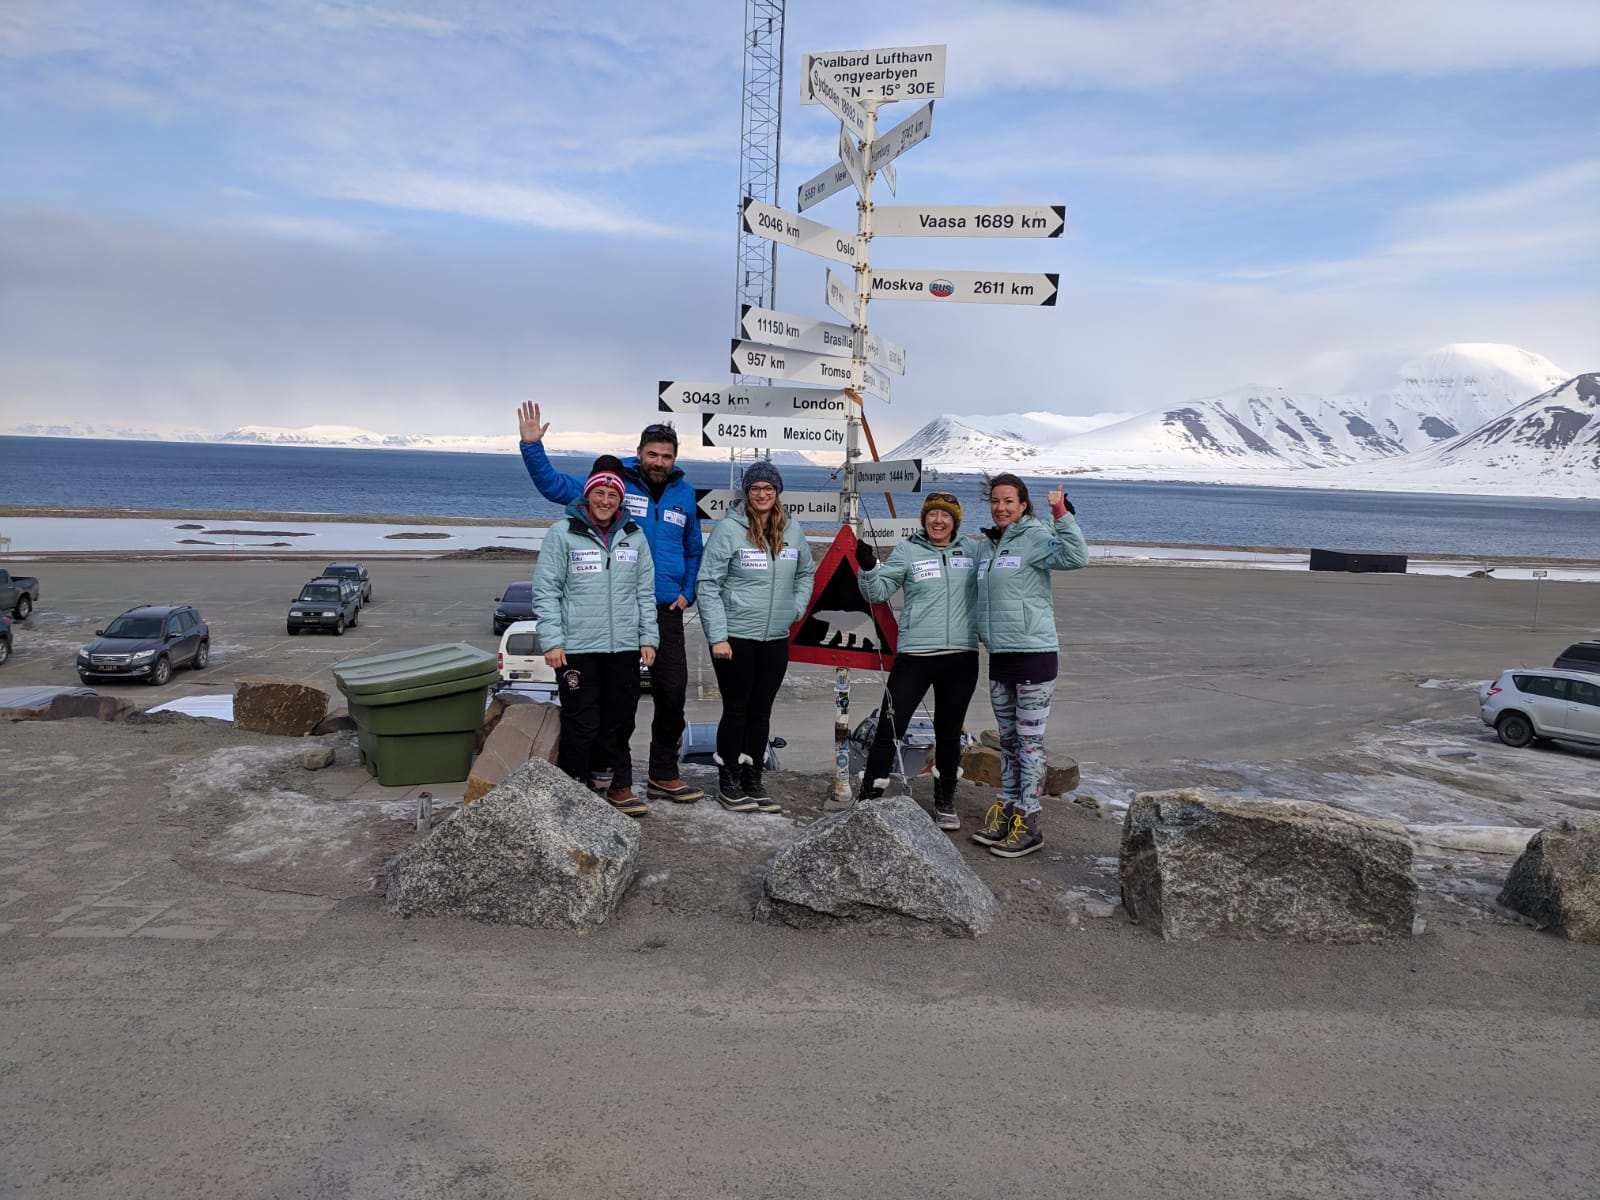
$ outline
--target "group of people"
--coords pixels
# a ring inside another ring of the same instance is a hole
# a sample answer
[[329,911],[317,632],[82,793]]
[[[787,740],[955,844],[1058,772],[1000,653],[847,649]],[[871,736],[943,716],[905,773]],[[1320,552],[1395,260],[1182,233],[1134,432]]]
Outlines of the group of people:
[[[633,457],[600,456],[585,478],[561,472],[548,459],[540,406],[525,402],[518,411],[522,459],[540,495],[567,508],[547,534],[534,575],[533,604],[547,663],[556,671],[563,712],[558,767],[596,789],[620,812],[643,817],[650,809],[634,788],[630,750],[639,695],[639,662],[651,668],[653,706],[646,797],[691,804],[705,793],[682,779],[678,767],[688,680],[683,612],[697,603],[724,707],[716,734],[717,801],[734,812],[780,812],[763,781],[772,709],[789,664],[789,628],[807,611],[816,565],[804,534],[782,504],[783,476],[770,461],[756,461],[742,473],[741,495],[703,543],[693,488],[676,465],[678,436],[670,424],[647,425]],[[904,590],[899,641],[856,800],[875,801],[889,788],[899,744],[930,687],[934,706],[934,818],[940,829],[960,830],[955,803],[965,715],[979,678],[979,642],[988,650],[990,697],[1001,740],[1002,788],[973,839],[1003,857],[1020,857],[1043,846],[1040,799],[1045,775],[1044,734],[1057,674],[1059,646],[1049,572],[1085,566],[1088,552],[1071,504],[1060,488],[1049,491],[1050,521],[1038,517],[1023,479],[1004,473],[986,481],[992,527],[962,536],[962,505],[950,492],[933,492],[922,501],[919,533],[898,544],[881,564],[869,542],[856,544],[862,592],[874,604]]]

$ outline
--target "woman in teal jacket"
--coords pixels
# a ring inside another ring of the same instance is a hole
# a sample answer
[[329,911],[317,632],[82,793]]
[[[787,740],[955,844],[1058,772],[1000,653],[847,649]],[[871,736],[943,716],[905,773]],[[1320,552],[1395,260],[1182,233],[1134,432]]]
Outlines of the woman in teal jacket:
[[606,799],[620,811],[635,816],[647,815],[647,805],[633,793],[630,746],[639,695],[639,662],[652,663],[658,642],[653,557],[645,530],[620,512],[625,488],[615,458],[603,455],[584,484],[582,497],[568,505],[565,517],[546,532],[533,579],[533,607],[546,663],[555,670],[560,689],[562,724],[557,766],[576,780],[588,784],[592,767],[609,766],[612,774]]
[[719,768],[719,802],[732,811],[781,812],[762,783],[772,707],[787,669],[790,626],[803,615],[810,599],[815,566],[800,524],[789,519],[779,498],[783,487],[781,475],[769,461],[756,461],[743,472],[743,498],[731,503],[728,516],[717,524],[707,542],[698,580],[700,614],[724,705],[718,728],[715,759]]
[[920,514],[922,532],[896,545],[881,567],[869,542],[857,542],[856,557],[864,572],[859,576],[862,592],[872,604],[885,601],[903,587],[905,596],[899,624],[900,634],[857,800],[876,799],[887,785],[897,742],[903,740],[911,718],[931,685],[934,696],[934,817],[939,829],[958,830],[961,824],[955,806],[955,790],[960,773],[961,731],[978,678],[978,644],[974,620],[976,560],[967,547],[956,540],[962,516],[960,501],[951,493],[935,492],[924,498]]
[[1035,517],[1025,482],[1014,474],[1003,474],[986,481],[994,526],[965,541],[976,560],[976,616],[978,633],[989,653],[990,696],[1001,740],[1001,795],[973,839],[1000,857],[1020,857],[1042,848],[1041,797],[1046,769],[1044,734],[1058,670],[1059,639],[1055,625],[1051,571],[1081,568],[1088,562],[1086,543],[1062,488],[1048,493],[1053,521],[1049,525]]

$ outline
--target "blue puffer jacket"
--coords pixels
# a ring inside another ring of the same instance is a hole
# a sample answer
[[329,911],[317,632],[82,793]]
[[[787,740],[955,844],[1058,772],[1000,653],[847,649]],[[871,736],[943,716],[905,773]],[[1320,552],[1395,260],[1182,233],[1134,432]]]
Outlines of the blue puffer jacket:
[[936,547],[923,532],[897,544],[884,562],[859,576],[863,594],[874,603],[888,600],[898,588],[904,587],[905,597],[899,623],[898,652],[910,653],[940,650],[977,650],[978,642],[974,616],[977,560],[960,540],[947,547]]
[[[682,594],[690,604],[695,602],[703,545],[694,488],[688,483],[680,469],[673,468],[659,500],[655,499],[641,476],[636,455],[622,458],[625,489],[624,510],[644,530],[650,542],[655,564],[654,592],[656,603],[671,604]],[[541,443],[521,443],[523,463],[541,496],[555,503],[567,504],[581,497],[584,478],[564,473],[554,467]]]
[[748,538],[749,523],[742,498],[729,505],[729,516],[717,523],[708,539],[701,573],[700,616],[709,645],[735,638],[769,641],[788,636],[790,626],[802,616],[811,597],[815,563],[799,523],[791,517],[785,529],[784,542],[776,559],[763,547],[752,545]]
[[996,544],[983,534],[962,539],[977,561],[976,620],[978,633],[989,653],[1047,652],[1060,650],[1055,623],[1050,571],[1081,568],[1088,563],[1087,545],[1071,513],[1056,518],[1052,526],[1027,515],[1006,527]]
[[637,652],[640,647],[660,645],[653,585],[653,559],[648,539],[638,523],[619,516],[606,537],[594,526],[581,502],[568,505],[566,516],[547,531],[534,572],[532,600],[540,639],[546,650],[561,647],[567,654]]

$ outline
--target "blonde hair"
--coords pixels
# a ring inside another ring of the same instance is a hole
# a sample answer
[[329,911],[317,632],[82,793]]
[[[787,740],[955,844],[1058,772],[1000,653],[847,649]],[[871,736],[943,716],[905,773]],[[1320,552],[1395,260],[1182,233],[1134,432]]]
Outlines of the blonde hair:
[[754,512],[747,503],[745,511],[748,521],[747,539],[751,544],[766,549],[775,559],[783,546],[787,520],[786,510],[780,498],[774,504],[773,508],[765,515]]

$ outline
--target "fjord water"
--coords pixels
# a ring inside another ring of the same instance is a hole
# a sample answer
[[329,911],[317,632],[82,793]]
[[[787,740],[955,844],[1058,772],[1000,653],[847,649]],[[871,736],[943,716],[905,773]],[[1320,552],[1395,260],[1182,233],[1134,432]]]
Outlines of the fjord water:
[[[560,511],[535,493],[519,455],[0,437],[0,504],[72,508],[215,510],[551,519]],[[1578,558],[1600,558],[1600,501],[1363,492],[1069,479],[1064,480],[1090,541],[1365,550],[1411,553]],[[963,502],[968,530],[988,521],[975,475],[943,474],[923,487],[952,491]],[[831,491],[838,483],[829,468],[781,464],[787,490]],[[727,487],[727,463],[683,462],[687,477],[699,487]],[[555,455],[559,468],[582,476],[593,459]],[[1024,475],[1040,509],[1054,479]],[[919,498],[911,494],[894,497],[899,515],[915,517]],[[870,515],[888,515],[883,494],[868,494],[862,502]]]

